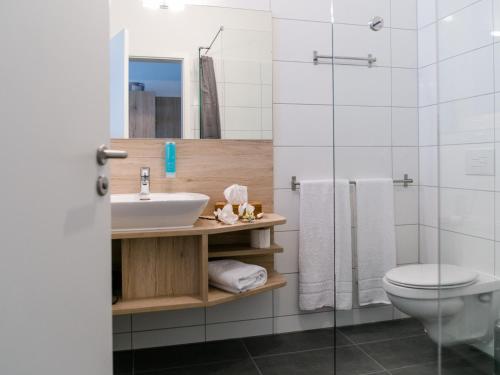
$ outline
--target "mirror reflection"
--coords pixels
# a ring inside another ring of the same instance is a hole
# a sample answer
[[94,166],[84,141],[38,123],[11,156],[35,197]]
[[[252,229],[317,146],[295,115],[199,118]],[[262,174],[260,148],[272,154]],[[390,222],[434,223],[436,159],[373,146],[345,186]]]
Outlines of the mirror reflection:
[[111,96],[111,138],[173,138],[196,139],[272,139],[272,23],[270,12],[190,5],[174,10],[167,7],[151,7],[139,0],[111,1],[111,54],[110,58]]

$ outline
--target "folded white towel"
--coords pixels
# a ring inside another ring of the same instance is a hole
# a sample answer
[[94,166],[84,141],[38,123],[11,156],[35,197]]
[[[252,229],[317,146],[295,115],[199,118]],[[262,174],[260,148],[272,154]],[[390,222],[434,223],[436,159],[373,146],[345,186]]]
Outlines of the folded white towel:
[[352,259],[351,236],[351,215],[349,181],[337,179],[335,183],[335,232],[334,229],[334,197],[333,180],[307,181],[301,181],[300,202],[300,229],[299,252],[299,305],[301,310],[313,310],[325,307],[335,307],[340,310],[348,310],[352,308]]
[[248,291],[256,288],[265,285],[267,281],[267,270],[261,266],[248,264],[234,260],[227,260],[209,261],[208,268],[209,280],[210,284],[220,289],[236,294]]
[[357,179],[356,184],[357,216],[357,247],[358,269],[359,304],[361,306],[378,303],[391,304],[382,286],[382,280],[386,272],[396,267],[396,253],[394,207],[394,188],[392,179]]

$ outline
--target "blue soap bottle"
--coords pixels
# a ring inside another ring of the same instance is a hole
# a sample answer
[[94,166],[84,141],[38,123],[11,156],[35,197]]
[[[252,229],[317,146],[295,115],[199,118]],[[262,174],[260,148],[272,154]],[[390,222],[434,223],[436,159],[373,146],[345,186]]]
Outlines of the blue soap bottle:
[[176,174],[176,143],[172,141],[167,141],[165,144],[165,167],[166,177],[169,178],[175,178]]

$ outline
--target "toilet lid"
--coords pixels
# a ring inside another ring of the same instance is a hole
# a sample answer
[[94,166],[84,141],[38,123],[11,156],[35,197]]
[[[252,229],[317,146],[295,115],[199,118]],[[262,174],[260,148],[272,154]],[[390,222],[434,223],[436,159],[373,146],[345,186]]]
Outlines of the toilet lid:
[[475,282],[478,276],[477,272],[472,270],[452,265],[422,264],[398,267],[393,269],[386,273],[386,280],[396,285],[424,289],[451,288],[469,285]]

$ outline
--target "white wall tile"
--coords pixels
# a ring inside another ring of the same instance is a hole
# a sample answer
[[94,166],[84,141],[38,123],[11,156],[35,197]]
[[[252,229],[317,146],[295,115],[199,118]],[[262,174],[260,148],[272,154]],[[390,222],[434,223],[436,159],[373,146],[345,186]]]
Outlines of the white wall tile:
[[387,107],[341,106],[336,106],[334,115],[335,117],[335,146],[391,146],[391,108]]
[[282,231],[299,230],[299,198],[300,196],[298,191],[294,191],[287,189],[276,189],[274,192],[274,211],[279,214],[287,218],[287,223],[276,227],[276,231]]
[[392,108],[392,146],[419,146],[418,114],[418,110],[415,108]]
[[366,26],[371,19],[375,16],[379,16],[384,19],[386,27],[390,27],[391,23],[390,14],[390,0],[333,0],[333,14],[335,23],[341,23],[362,25]]
[[420,263],[425,264],[436,264],[439,262],[438,245],[438,230],[439,229],[420,225],[420,230]]
[[438,227],[438,188],[436,187],[420,186],[420,223],[427,226]]
[[418,88],[419,106],[427,106],[437,104],[437,68],[436,64],[433,64],[420,69],[419,68],[418,75]]
[[418,224],[419,220],[419,206],[418,208],[419,197],[418,186],[410,186],[406,188],[402,186],[395,186],[394,190],[395,198],[395,222],[397,225],[414,224]]
[[474,3],[478,1],[478,0],[437,0],[438,8],[438,17],[441,18],[446,17],[457,11]]
[[225,107],[261,107],[261,85],[249,84],[225,83]]
[[329,179],[333,178],[333,147],[275,147],[274,152],[274,188],[289,188],[291,176],[295,175],[299,181],[314,179]]
[[483,0],[439,21],[439,45],[439,59],[442,60],[492,43],[493,39],[491,33],[493,29],[492,10],[491,0]]
[[[440,182],[442,187],[450,187],[470,189],[494,190],[494,148],[493,144],[480,144],[478,145],[467,145],[441,146],[440,151],[440,170],[441,178]],[[467,170],[468,163],[473,163],[472,159],[477,158],[477,154],[491,157],[489,171],[485,171],[483,175],[477,175]]]
[[357,105],[380,106],[391,106],[391,71],[389,68],[379,67],[368,68],[365,66],[353,66],[337,65],[335,68],[335,82],[334,86],[335,96],[335,105]]
[[186,344],[205,341],[205,326],[196,326],[192,327],[176,328],[161,330],[155,330],[139,332],[135,332],[132,334],[133,340],[133,349],[137,349],[157,347]]
[[323,104],[330,105],[333,103],[332,90],[332,71],[331,66],[323,64],[317,65],[309,63],[280,62],[276,61],[273,64],[273,75],[274,79],[273,94],[274,103]]
[[492,93],[494,89],[493,56],[493,47],[489,46],[440,62],[439,72],[440,102]]
[[412,69],[392,68],[392,105],[402,107],[417,107],[418,103],[418,87],[417,89],[418,75],[416,69]]
[[333,106],[322,105],[275,104],[274,107],[274,146],[333,146]]
[[379,178],[383,177],[392,178],[391,147],[336,147],[335,152],[335,173],[337,178],[345,178],[349,179],[362,178]]
[[331,0],[316,0],[313,7],[309,1],[303,0],[290,1],[288,0],[271,0],[271,10],[274,18],[278,18],[297,19],[314,21],[331,22]]
[[298,293],[299,277],[298,279],[298,274],[286,274],[285,277],[287,281],[287,285],[285,287],[274,290],[274,312],[275,316],[279,316],[294,315],[302,313],[299,308]]
[[429,24],[436,21],[436,0],[417,0],[417,23],[419,28]]
[[438,180],[438,154],[436,146],[429,146],[425,147],[421,147],[419,156],[420,158],[419,166],[420,178],[420,184],[430,186],[437,186]]
[[442,188],[439,196],[441,209],[441,228],[452,231],[488,239],[494,239],[494,193],[490,192],[456,189],[446,189]]
[[453,233],[446,231],[441,231],[441,236],[440,240],[441,246],[441,259],[443,264],[452,264],[465,267],[489,274],[494,274],[495,258],[495,250],[494,241],[486,240],[479,238],[467,236],[457,233]]
[[437,30],[436,25],[437,24],[433,23],[419,30],[418,35],[418,66],[423,67],[437,62]]
[[[333,34],[334,55],[339,56],[367,56],[369,53],[376,57],[376,66],[391,66],[391,29],[384,28],[377,32],[375,32],[365,25],[357,25],[335,24]],[[416,54],[416,43],[414,53]]]
[[277,272],[284,273],[296,273],[299,271],[298,266],[299,237],[299,231],[288,231],[286,232],[275,232],[275,240],[277,244],[281,245],[284,249],[283,253],[275,254],[275,263]]
[[333,327],[334,323],[334,314],[333,310],[328,312],[315,313],[300,315],[296,315],[277,317],[274,319],[275,333],[282,333],[316,329]]
[[131,315],[119,315],[117,316],[113,316],[113,333],[121,333],[130,332],[131,330]]
[[[495,241],[499,242],[500,238],[500,193],[496,192],[495,193]],[[500,269],[497,269],[497,273],[500,273]]]
[[240,321],[254,319],[268,318],[272,317],[273,311],[273,306],[272,291],[254,296],[240,299],[235,301],[214,306],[206,309],[206,320],[207,324],[221,323],[223,322]]
[[419,146],[430,146],[438,144],[437,138],[438,128],[438,117],[437,104],[432,106],[424,107],[419,108]]
[[207,325],[206,330],[206,337],[207,341],[223,340],[236,338],[258,336],[273,334],[273,318],[269,318],[267,319],[260,319],[226,323],[212,324]]
[[419,242],[418,225],[405,225],[401,226],[396,226],[396,235],[397,257],[397,265],[418,263],[419,259]]
[[440,117],[440,143],[444,145],[449,144],[481,143],[494,141],[495,104],[493,95],[486,95],[442,104],[440,107],[439,119]]
[[393,152],[393,179],[402,179],[405,174],[408,174],[409,178],[413,178],[415,184],[419,184],[419,149],[416,147],[393,147],[392,154]]
[[273,19],[273,36],[274,40],[273,47],[273,57],[275,60],[288,61],[293,61],[312,62],[314,49],[321,54],[328,55],[332,55],[332,25],[328,23],[324,23],[292,20],[280,19]]
[[120,351],[131,350],[132,346],[131,333],[119,333],[117,334],[113,334],[113,351]]
[[156,312],[152,313],[136,314],[132,315],[132,326],[134,331],[142,331],[160,329],[188,326],[200,325],[205,323],[205,314],[204,309],[188,309],[190,310],[168,311]]
[[417,0],[397,0],[395,1],[391,1],[391,25],[393,28],[416,29],[417,25]]
[[390,320],[392,319],[393,309],[392,305],[387,305],[385,306],[367,307],[356,309],[344,311],[337,311],[336,322],[339,327],[343,326],[360,324],[371,323],[381,321]]
[[242,83],[261,84],[261,64],[256,61],[239,60],[233,59],[228,58],[224,60],[224,68],[223,66],[224,74],[224,82],[237,83]]
[[250,1],[246,0],[188,0],[185,4],[216,6],[220,7],[233,8],[270,11],[269,3],[269,0],[254,0]]
[[260,131],[262,127],[261,120],[261,108],[228,107],[225,107],[225,131]]
[[[391,41],[392,63],[392,67],[412,68],[416,68],[418,63],[417,48],[417,31],[413,30],[391,29]],[[376,58],[378,63],[378,54]]]

